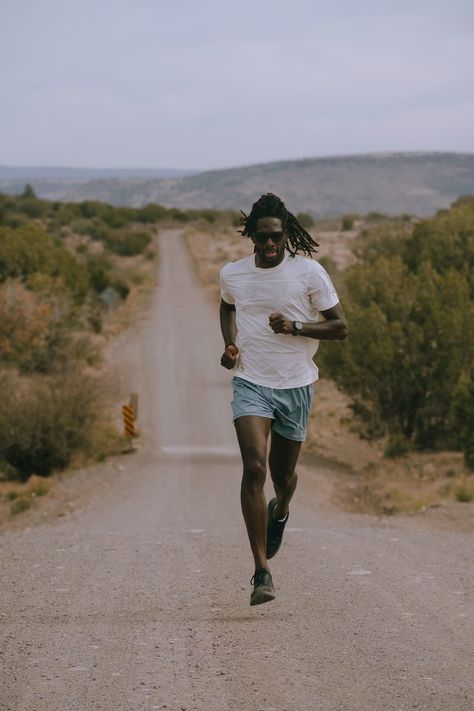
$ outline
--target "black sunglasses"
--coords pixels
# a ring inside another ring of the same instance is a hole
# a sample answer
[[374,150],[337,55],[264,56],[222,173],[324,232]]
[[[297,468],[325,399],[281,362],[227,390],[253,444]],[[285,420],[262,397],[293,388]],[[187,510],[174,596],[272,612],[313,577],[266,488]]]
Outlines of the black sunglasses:
[[285,232],[257,232],[254,236],[255,240],[258,244],[263,245],[270,239],[276,244],[280,243],[284,237]]

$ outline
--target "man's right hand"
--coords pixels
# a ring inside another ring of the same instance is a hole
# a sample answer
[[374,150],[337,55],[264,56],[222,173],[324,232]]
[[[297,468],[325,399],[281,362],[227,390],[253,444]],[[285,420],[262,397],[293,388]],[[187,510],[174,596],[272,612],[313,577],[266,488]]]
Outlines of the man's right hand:
[[221,365],[227,369],[231,370],[234,368],[239,351],[236,345],[230,344],[232,345],[227,346],[221,358]]

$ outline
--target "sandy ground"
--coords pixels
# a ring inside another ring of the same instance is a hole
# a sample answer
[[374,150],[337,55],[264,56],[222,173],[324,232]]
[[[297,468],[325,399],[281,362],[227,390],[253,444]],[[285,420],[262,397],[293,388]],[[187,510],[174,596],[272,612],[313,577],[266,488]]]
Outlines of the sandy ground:
[[252,562],[238,503],[240,463],[230,419],[230,374],[218,367],[221,345],[214,305],[198,286],[179,231],[163,232],[160,242],[161,274],[151,317],[117,338],[111,358],[122,392],[139,392],[142,445],[138,451],[66,477],[14,529],[1,534],[2,585],[0,591],[1,628],[0,709],[11,711],[167,710],[232,711],[473,711],[474,689],[472,533],[446,524],[450,516],[435,510],[416,516],[391,518],[345,513],[336,507],[338,484],[351,473],[308,452],[302,459],[299,484],[283,546],[272,566],[278,599],[258,608],[249,608]]

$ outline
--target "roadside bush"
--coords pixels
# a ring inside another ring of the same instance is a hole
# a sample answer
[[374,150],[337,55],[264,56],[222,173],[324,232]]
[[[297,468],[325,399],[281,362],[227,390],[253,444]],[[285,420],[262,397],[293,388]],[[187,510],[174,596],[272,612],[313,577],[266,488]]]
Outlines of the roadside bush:
[[117,229],[122,228],[131,222],[134,217],[132,208],[122,208],[114,207],[103,202],[97,216],[109,227],[113,229]]
[[343,232],[344,231],[349,231],[353,229],[354,223],[354,216],[351,214],[347,214],[342,217],[341,224]]
[[78,203],[78,209],[82,217],[89,219],[98,216],[100,216],[103,211],[103,204],[97,201],[88,200]]
[[17,211],[22,213],[31,219],[36,219],[44,217],[47,213],[49,209],[48,203],[42,200],[34,198],[25,198],[17,202]]
[[163,219],[168,215],[168,209],[160,205],[151,203],[141,208],[136,210],[134,218],[136,222],[147,223],[153,223]]
[[92,287],[97,293],[101,293],[106,288],[110,285],[110,274],[112,267],[109,259],[104,255],[101,254],[97,255],[87,255],[86,266],[89,274],[90,282]]
[[62,243],[55,240],[41,228],[32,224],[27,224],[15,230],[5,227],[0,227],[0,283],[9,278],[25,278],[32,274],[39,272],[55,277],[61,277],[69,291],[79,300],[84,299],[89,287],[89,279],[85,267],[71,254],[67,250]]
[[474,365],[471,365],[470,369],[461,374],[454,390],[451,407],[452,424],[453,428],[456,433],[456,438],[463,450],[466,465],[474,471]]
[[66,468],[75,452],[87,450],[99,415],[99,404],[100,390],[96,381],[82,373],[72,375],[24,381],[4,374],[0,378],[0,384],[3,396],[9,403],[8,412],[6,408],[0,409],[0,459],[4,459],[16,471],[16,478],[25,482],[32,473],[47,477],[55,470]]
[[388,220],[389,219],[387,215],[386,214],[375,211],[370,211],[366,216],[366,220],[369,222],[383,222]]
[[19,363],[31,352],[44,347],[54,318],[52,304],[43,301],[33,292],[28,289],[17,279],[10,279],[0,285],[0,352],[2,360]]
[[384,456],[387,458],[394,458],[401,457],[407,454],[412,448],[411,444],[402,434],[396,433],[391,436],[387,445],[384,452]]
[[121,299],[126,300],[127,297],[130,291],[128,284],[124,280],[119,278],[111,279],[110,285],[119,295]]
[[3,218],[2,223],[5,227],[9,227],[13,229],[16,229],[21,226],[27,224],[29,219],[26,215],[19,212],[13,211],[5,212]]
[[174,209],[170,211],[170,215],[171,219],[181,223],[186,223],[191,219],[192,219],[188,213],[177,209]]
[[412,226],[406,223],[396,222],[392,223],[379,224],[363,230],[357,237],[353,246],[354,253],[360,262],[372,261],[382,256],[391,257],[397,256],[401,257],[403,262],[404,242],[412,239],[413,230]]
[[108,234],[105,239],[105,243],[110,250],[116,254],[122,256],[134,256],[143,253],[149,245],[151,241],[151,237],[147,232],[143,232],[130,230],[115,231]]
[[346,276],[347,295],[345,305],[350,327],[350,337],[339,349],[338,360],[332,360],[324,348],[326,366],[338,382],[365,406],[375,420],[381,420],[390,432],[399,432],[420,447],[431,447],[444,444],[451,438],[449,416],[452,394],[460,376],[474,356],[474,335],[468,324],[474,322],[474,306],[471,302],[468,284],[454,270],[440,276],[429,264],[423,264],[418,273],[411,273],[400,259],[382,257],[370,263],[357,265]]
[[453,269],[468,280],[472,296],[474,297],[474,206],[465,201],[455,203],[455,208],[437,215],[434,219],[421,221],[414,226],[412,238],[403,242],[401,246],[401,255],[410,270],[417,271],[424,262],[429,262],[438,272],[442,273]]
[[10,514],[13,516],[23,512],[31,508],[32,504],[31,498],[27,498],[21,497],[23,498],[19,498],[10,505]]
[[72,231],[76,234],[79,235],[89,236],[93,239],[98,239],[96,232],[97,228],[93,220],[82,218],[73,221],[70,226]]
[[448,447],[462,449],[471,467],[474,456],[473,431],[474,373],[470,366],[474,359],[474,304],[472,300],[474,273],[474,208],[464,202],[460,206],[415,225],[412,237],[406,231],[408,226],[379,227],[374,233],[366,232],[358,243],[360,262],[345,273],[343,299],[351,336],[342,344],[323,344],[320,357],[326,369],[353,398],[354,408],[368,423],[368,432],[388,431],[392,436],[388,449],[388,456],[398,454],[403,440],[419,449]]
[[471,502],[474,498],[474,487],[471,485],[460,484],[456,489],[454,493],[455,497],[458,502],[467,503]]
[[313,218],[309,213],[305,212],[300,212],[297,214],[297,218],[300,223],[305,229],[309,229],[313,227],[315,223],[314,219]]
[[41,374],[45,375],[69,372],[80,367],[85,362],[89,361],[93,362],[94,358],[92,354],[88,353],[85,347],[86,339],[82,339],[83,347],[77,341],[73,333],[65,327],[62,323],[58,323],[48,332],[47,337],[40,347],[29,349],[17,362],[21,374]]

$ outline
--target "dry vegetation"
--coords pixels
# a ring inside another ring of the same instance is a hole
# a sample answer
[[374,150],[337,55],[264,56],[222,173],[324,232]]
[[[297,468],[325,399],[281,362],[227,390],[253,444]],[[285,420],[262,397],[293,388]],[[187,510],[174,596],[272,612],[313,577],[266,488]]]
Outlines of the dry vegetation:
[[[463,463],[463,455],[458,452],[409,453],[401,457],[387,459],[384,455],[387,444],[387,437],[369,440],[361,435],[363,424],[355,415],[351,407],[351,401],[323,371],[321,380],[316,384],[313,410],[310,417],[306,452],[339,463],[348,474],[339,478],[333,493],[338,504],[348,510],[386,514],[412,512],[435,506],[446,500],[469,501],[474,498],[474,484]],[[199,281],[217,302],[219,298],[218,273],[223,264],[249,254],[251,246],[248,240],[243,238],[230,226],[188,228],[186,239]],[[351,230],[336,229],[341,222],[332,220],[317,224],[315,235],[320,244],[319,259],[327,265],[333,275],[356,261],[352,247],[356,237],[366,225],[363,220],[356,220]],[[326,344],[322,342],[319,349],[324,349]]]
[[[60,473],[86,465],[122,451],[127,444],[114,421],[117,386],[108,370],[105,356],[112,338],[144,312],[154,290],[156,270],[154,240],[156,228],[152,221],[140,225],[119,211],[106,206],[53,204],[38,200],[30,189],[18,197],[0,196],[0,387],[6,407],[0,413],[0,520],[11,518],[36,505],[39,498],[49,496]],[[102,297],[107,288],[113,299],[106,303]]]

